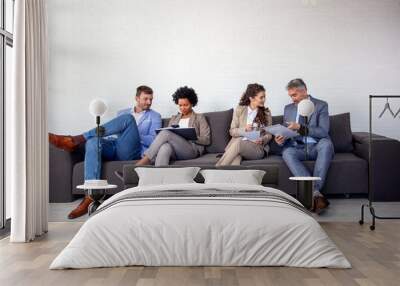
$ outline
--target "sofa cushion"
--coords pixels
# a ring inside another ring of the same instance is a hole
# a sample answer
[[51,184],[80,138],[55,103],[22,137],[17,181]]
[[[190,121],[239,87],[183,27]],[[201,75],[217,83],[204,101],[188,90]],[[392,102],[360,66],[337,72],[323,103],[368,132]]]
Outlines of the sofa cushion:
[[272,123],[273,125],[278,124],[283,124],[283,115],[279,115],[277,116],[272,116]]
[[353,151],[352,137],[352,133],[350,121],[350,113],[345,113],[341,114],[330,116],[330,130],[329,134],[333,143],[334,147],[336,153],[348,153]]
[[168,125],[170,118],[162,118],[162,126],[163,128],[168,126]]
[[[368,162],[358,157],[352,153],[336,153],[331,163],[323,191],[328,194],[366,194],[368,191]],[[315,164],[315,160],[307,165],[310,171]]]
[[278,165],[283,163],[284,164],[282,157],[278,155],[271,155],[267,157],[262,158],[264,159],[252,160],[243,160],[241,164],[241,165],[245,166],[249,166],[270,165]]
[[206,146],[206,153],[221,153],[223,152],[231,137],[229,131],[232,119],[233,113],[233,108],[225,111],[212,112],[204,113],[210,126],[211,132],[211,144],[208,146]]
[[186,160],[182,160],[174,161],[170,163],[171,165],[184,166],[212,166],[216,164],[219,159],[219,157],[218,157],[221,153],[207,153],[199,157],[194,159]]
[[[345,193],[352,194],[366,194],[368,186],[368,166],[367,161],[362,159],[351,153],[336,153],[332,161],[328,174],[325,186],[323,190],[324,194],[341,194]],[[296,183],[287,179],[292,175],[281,156],[272,155],[267,158],[259,160],[246,160],[242,161],[242,166],[224,166],[223,169],[259,168],[266,171],[262,184],[268,186],[277,188],[291,194],[295,193],[296,187]],[[103,163],[102,178],[107,178],[109,183],[118,185],[117,189],[108,190],[110,195],[121,191],[124,187],[123,182],[115,176],[114,171],[120,171],[125,170],[125,166],[132,166],[137,161],[111,161]],[[173,167],[179,167],[179,165],[207,167],[208,168],[215,168],[215,163],[218,159],[216,154],[207,154],[194,160],[177,161]],[[78,185],[83,183],[84,164],[81,162],[75,165],[73,169],[73,178],[72,182],[73,188],[73,194],[83,194],[83,191],[75,188]],[[315,161],[306,162],[307,168],[312,172]],[[195,180],[202,183],[204,180],[200,174]],[[129,182],[126,187],[134,187]],[[192,161],[191,164],[187,161]],[[199,161],[203,162],[200,165]]]

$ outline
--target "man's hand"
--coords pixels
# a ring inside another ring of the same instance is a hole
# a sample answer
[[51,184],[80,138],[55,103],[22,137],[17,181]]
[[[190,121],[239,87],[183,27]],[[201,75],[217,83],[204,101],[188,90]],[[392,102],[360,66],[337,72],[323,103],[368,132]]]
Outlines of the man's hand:
[[278,135],[276,136],[275,137],[275,142],[279,145],[283,145],[286,139],[284,136]]
[[253,127],[252,128],[252,124],[247,124],[245,128],[246,133],[247,132],[252,131]]
[[301,126],[299,126],[301,125],[295,122],[288,122],[288,128],[295,131],[299,130]]

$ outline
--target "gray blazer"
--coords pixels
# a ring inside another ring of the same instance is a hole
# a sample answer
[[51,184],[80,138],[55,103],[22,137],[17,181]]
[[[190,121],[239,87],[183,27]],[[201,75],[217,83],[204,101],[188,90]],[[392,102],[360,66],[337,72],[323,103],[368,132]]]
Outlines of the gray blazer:
[[[210,145],[211,141],[211,133],[209,125],[204,115],[193,111],[191,116],[189,120],[189,127],[194,127],[198,138],[198,140],[190,142],[194,145],[193,146],[199,153],[200,156],[204,153],[206,145]],[[178,125],[181,118],[181,114],[179,112],[177,115],[173,115],[170,120],[168,125],[169,127],[173,125]]]

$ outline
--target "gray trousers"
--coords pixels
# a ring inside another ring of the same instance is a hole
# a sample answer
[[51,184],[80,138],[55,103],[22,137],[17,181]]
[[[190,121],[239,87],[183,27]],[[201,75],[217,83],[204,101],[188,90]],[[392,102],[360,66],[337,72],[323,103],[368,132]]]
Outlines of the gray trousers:
[[175,160],[181,160],[194,159],[199,155],[193,144],[182,137],[172,132],[167,130],[163,130],[158,134],[153,142],[150,146],[144,153],[156,166],[162,166],[169,165],[170,159]]
[[259,145],[249,141],[239,138],[231,143],[221,158],[216,164],[216,166],[233,165],[240,165],[242,158],[248,160],[255,160],[264,158],[265,153],[263,145]]

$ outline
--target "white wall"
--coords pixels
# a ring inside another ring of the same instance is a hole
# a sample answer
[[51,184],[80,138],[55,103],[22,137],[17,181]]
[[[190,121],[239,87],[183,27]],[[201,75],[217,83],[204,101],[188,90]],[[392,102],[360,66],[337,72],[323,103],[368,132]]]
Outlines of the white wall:
[[[199,112],[227,109],[236,105],[248,82],[258,82],[264,85],[268,92],[268,104],[275,115],[282,113],[283,108],[289,101],[284,87],[289,80],[296,77],[302,77],[308,85],[311,94],[329,102],[331,114],[351,111],[353,131],[368,130],[368,95],[376,93],[383,94],[400,94],[400,0],[373,0],[286,0],[282,1],[270,0],[223,0],[217,1],[173,0],[169,1],[155,0],[138,1],[126,0],[48,0],[50,54],[49,127],[52,132],[76,134],[92,126],[94,121],[88,113],[87,107],[91,99],[97,97],[105,99],[110,107],[105,119],[111,118],[117,110],[131,105],[136,85],[147,84],[155,89],[154,108],[164,116],[168,116],[177,111],[170,96],[178,86],[187,85],[194,87],[200,98]],[[376,121],[377,131],[383,134],[400,138],[400,117],[395,119],[387,118]],[[392,103],[395,110],[400,109],[400,100]],[[383,108],[384,102],[378,103],[378,107]]]

